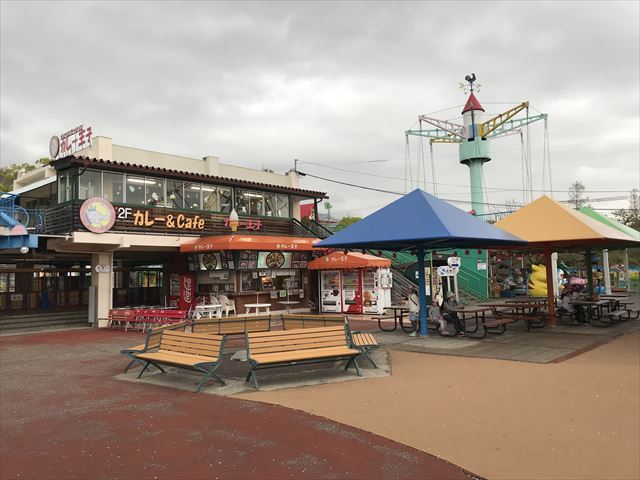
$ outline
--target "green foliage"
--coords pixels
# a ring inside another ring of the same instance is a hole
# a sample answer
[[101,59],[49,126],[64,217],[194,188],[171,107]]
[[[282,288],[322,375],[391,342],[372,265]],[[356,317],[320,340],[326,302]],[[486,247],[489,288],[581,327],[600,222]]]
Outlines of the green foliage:
[[570,204],[574,209],[578,210],[584,206],[589,206],[589,197],[585,196],[584,193],[586,189],[583,183],[579,181],[575,181],[570,185],[569,190],[569,200]]
[[26,163],[9,165],[9,166],[0,168],[0,192],[9,192],[13,190],[13,182],[21,171],[30,171],[45,165],[49,165],[50,159],[46,157],[44,157],[37,160],[34,164]]
[[338,222],[334,228],[334,231],[339,231],[361,220],[361,217],[351,216],[345,216]]
[[638,189],[634,189],[630,192],[629,201],[629,208],[616,210],[612,213],[619,221],[629,227],[640,231],[640,193]]

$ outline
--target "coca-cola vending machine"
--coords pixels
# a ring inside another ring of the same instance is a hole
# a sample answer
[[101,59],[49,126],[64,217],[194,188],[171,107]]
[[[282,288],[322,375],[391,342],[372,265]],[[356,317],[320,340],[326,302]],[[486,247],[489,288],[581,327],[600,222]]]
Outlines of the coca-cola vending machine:
[[195,275],[189,274],[180,274],[180,292],[178,301],[178,305],[181,310],[190,310],[195,304],[195,291],[196,279]]
[[178,307],[180,295],[180,275],[175,273],[171,273],[169,277],[168,306],[173,307]]

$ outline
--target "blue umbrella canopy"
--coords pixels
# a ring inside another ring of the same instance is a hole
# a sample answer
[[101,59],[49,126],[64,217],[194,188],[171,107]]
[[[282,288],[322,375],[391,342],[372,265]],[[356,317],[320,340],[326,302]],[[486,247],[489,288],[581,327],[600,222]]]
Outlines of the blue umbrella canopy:
[[431,195],[420,189],[416,189],[354,224],[336,233],[314,246],[321,248],[364,248],[392,250],[400,250],[420,247],[431,249],[440,247],[457,248],[467,247],[474,248],[526,245],[526,241],[489,224],[450,204]]

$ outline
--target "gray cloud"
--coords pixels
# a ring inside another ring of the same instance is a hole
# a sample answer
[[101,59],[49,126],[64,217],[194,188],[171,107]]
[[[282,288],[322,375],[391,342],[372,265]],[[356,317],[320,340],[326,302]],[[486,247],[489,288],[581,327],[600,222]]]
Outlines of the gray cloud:
[[[317,175],[389,190],[403,190],[405,166],[404,131],[422,114],[465,103],[457,84],[473,70],[483,86],[478,96],[489,114],[507,109],[508,103],[529,100],[534,108],[549,113],[554,187],[561,191],[578,178],[592,190],[629,190],[640,184],[639,147],[639,11],[637,2],[422,2],[209,2],[1,2],[0,157],[2,164],[27,161],[46,155],[49,136],[81,123],[92,124],[96,133],[113,137],[115,143],[198,157],[212,154],[224,162],[283,171],[293,167],[293,157],[325,166],[300,163],[300,168]],[[508,137],[493,143],[494,160],[486,165],[487,188],[514,188],[510,192],[490,190],[489,201],[497,203],[521,196],[520,149],[518,137]],[[364,214],[396,198],[304,177],[304,187],[328,191],[336,211]],[[435,146],[438,182],[461,186],[439,186],[440,196],[467,200],[468,170],[458,163],[455,146]],[[541,189],[543,126],[534,124],[530,129],[536,188]],[[440,118],[459,119],[460,107],[433,115]],[[412,139],[413,173],[419,160],[419,141]],[[398,180],[335,170],[330,166],[388,177]],[[618,206],[626,202],[609,202],[599,206]],[[362,163],[385,158],[385,163]]]

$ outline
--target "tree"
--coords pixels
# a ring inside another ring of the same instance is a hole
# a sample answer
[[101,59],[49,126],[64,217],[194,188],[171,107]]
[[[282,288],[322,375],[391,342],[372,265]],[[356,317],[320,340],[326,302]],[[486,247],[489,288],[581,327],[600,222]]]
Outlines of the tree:
[[36,161],[35,164],[26,163],[9,165],[9,166],[0,168],[0,192],[9,192],[13,190],[13,182],[22,171],[30,171],[42,166],[49,164],[50,160],[47,156]]
[[617,217],[620,222],[636,230],[640,230],[640,193],[638,189],[634,189],[630,192],[629,199],[629,208],[616,210],[612,214]]
[[330,222],[331,218],[331,208],[333,208],[332,204],[327,201],[323,203],[325,210],[327,210],[327,217]]
[[351,216],[344,216],[336,225],[334,229],[334,231],[339,231],[361,220],[361,217]]
[[569,190],[569,203],[574,209],[578,210],[584,206],[588,206],[589,198],[584,195],[585,187],[583,183],[579,181],[575,181],[570,185]]

